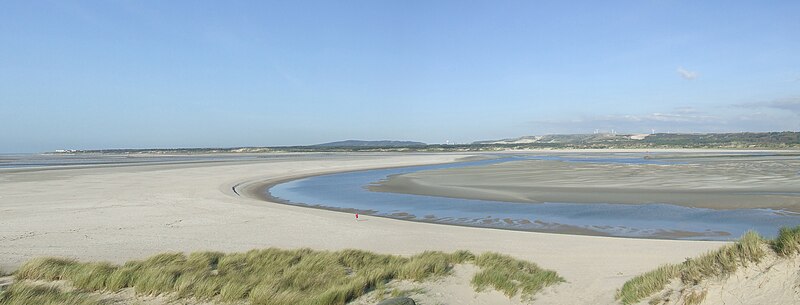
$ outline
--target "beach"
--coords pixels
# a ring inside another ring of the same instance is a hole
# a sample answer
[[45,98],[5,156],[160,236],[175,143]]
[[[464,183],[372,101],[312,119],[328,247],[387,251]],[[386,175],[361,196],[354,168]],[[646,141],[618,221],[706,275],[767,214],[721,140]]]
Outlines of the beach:
[[[365,216],[357,222],[352,214],[266,202],[260,195],[263,185],[309,175],[376,168],[454,162],[475,154],[341,154],[181,164],[141,164],[133,166],[85,166],[77,168],[16,169],[0,171],[0,269],[9,273],[31,258],[43,256],[67,257],[87,261],[107,261],[118,263],[169,251],[191,251],[208,250],[233,252],[270,247],[333,250],[353,248],[389,254],[410,255],[429,250],[453,251],[462,249],[478,253],[494,251],[531,261],[556,271],[567,280],[536,295],[535,304],[615,304],[614,293],[629,278],[665,263],[677,263],[725,244],[721,242],[632,239],[525,232],[432,224]],[[464,304],[480,300],[508,300],[493,292],[477,293],[463,289],[451,299],[466,300]]]

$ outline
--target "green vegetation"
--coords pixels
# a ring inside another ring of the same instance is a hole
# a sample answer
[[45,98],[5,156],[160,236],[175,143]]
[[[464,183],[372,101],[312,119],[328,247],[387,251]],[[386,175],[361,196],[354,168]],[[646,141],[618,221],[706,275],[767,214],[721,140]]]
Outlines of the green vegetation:
[[84,293],[76,292],[64,292],[54,285],[38,285],[26,283],[17,283],[8,288],[8,290],[0,291],[0,305],[29,305],[33,304],[42,305],[61,305],[65,304],[78,305],[100,305],[102,303],[92,297],[88,296]]
[[[38,258],[25,263],[14,275],[19,282],[64,280],[80,292],[108,291],[115,292],[124,288],[133,288],[137,293],[147,295],[169,294],[179,298],[192,298],[222,302],[247,302],[254,304],[344,304],[374,289],[384,289],[386,283],[397,278],[418,281],[449,274],[454,264],[474,261],[482,269],[473,282],[480,287],[491,286],[512,296],[518,290],[530,295],[544,287],[563,280],[553,272],[541,269],[534,264],[517,260],[507,256],[491,253],[476,257],[468,251],[459,251],[451,254],[429,251],[408,258],[389,255],[381,255],[359,250],[346,250],[334,252],[305,249],[285,250],[271,248],[240,253],[197,252],[187,255],[180,253],[159,254],[142,261],[131,261],[121,266],[104,263],[83,263],[72,260],[55,258]],[[8,295],[25,297],[12,289]],[[514,283],[504,282],[497,279],[510,280]]]
[[772,247],[777,254],[784,256],[789,256],[794,254],[800,252],[800,226],[792,228],[785,227],[780,229],[777,238],[771,243]]
[[642,140],[646,143],[665,146],[669,145],[683,147],[711,148],[715,147],[728,148],[744,148],[755,147],[774,148],[797,147],[800,142],[800,132],[745,132],[743,133],[722,133],[700,134],[677,134],[667,133],[657,134],[649,136]]
[[764,257],[765,253],[761,247],[763,243],[763,239],[756,233],[751,231],[747,233],[735,243],[721,248],[694,259],[687,259],[681,266],[681,281],[687,284],[697,284],[703,279],[711,277],[727,275],[736,271],[739,266],[746,266],[750,263],[757,263]]
[[664,265],[652,271],[637,276],[626,282],[617,294],[617,299],[621,300],[623,304],[630,304],[635,303],[642,299],[647,297],[661,290],[674,278],[678,277],[680,274],[680,265],[669,264],[668,265]]
[[701,134],[656,133],[643,138],[634,138],[630,135],[618,134],[581,134],[549,135],[533,137],[524,137],[526,143],[512,143],[515,139],[506,139],[512,142],[492,141],[481,141],[468,144],[445,145],[439,144],[427,144],[414,142],[378,141],[366,146],[356,141],[343,141],[339,145],[309,146],[253,147],[215,148],[138,149],[78,150],[69,150],[64,153],[142,154],[195,154],[218,153],[330,152],[430,152],[453,151],[493,151],[511,149],[647,149],[690,148],[749,149],[800,149],[800,132],[780,132],[707,133]]
[[[732,245],[728,245],[695,258],[690,258],[680,264],[673,264],[662,266],[655,270],[639,275],[626,282],[617,294],[617,298],[624,304],[633,304],[663,289],[674,279],[680,279],[685,285],[695,285],[707,278],[730,275],[740,267],[759,262],[767,255],[766,249],[773,249],[777,255],[788,256],[800,252],[800,226],[793,228],[781,228],[778,237],[773,240],[765,240],[755,232],[748,232]],[[700,303],[705,297],[705,293],[693,293],[685,297],[685,304]]]
[[481,255],[475,260],[475,264],[482,269],[473,277],[472,284],[479,290],[485,289],[488,285],[510,297],[516,295],[521,292],[523,296],[529,298],[545,287],[565,281],[553,271],[542,269],[535,264],[530,262],[517,260],[509,256],[496,253],[486,253]]

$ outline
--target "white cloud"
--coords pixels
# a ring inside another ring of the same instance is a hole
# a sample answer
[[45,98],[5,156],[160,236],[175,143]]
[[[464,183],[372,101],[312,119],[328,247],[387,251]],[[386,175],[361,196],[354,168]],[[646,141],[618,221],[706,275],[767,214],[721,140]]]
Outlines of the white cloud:
[[592,122],[613,123],[617,122],[622,123],[624,122],[629,123],[633,122],[643,124],[683,123],[688,124],[694,124],[715,122],[722,121],[722,119],[717,117],[712,116],[696,111],[688,113],[678,111],[676,112],[658,112],[647,114],[608,115],[584,118],[581,122]]
[[690,71],[685,69],[682,67],[678,67],[677,69],[677,73],[682,77],[685,79],[690,80],[692,80],[698,77],[698,73],[694,71]]

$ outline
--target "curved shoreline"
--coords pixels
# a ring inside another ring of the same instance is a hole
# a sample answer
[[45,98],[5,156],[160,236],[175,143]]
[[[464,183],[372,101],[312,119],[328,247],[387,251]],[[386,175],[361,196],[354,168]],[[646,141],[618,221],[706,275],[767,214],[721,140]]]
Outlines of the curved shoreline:
[[[375,170],[399,168],[418,166],[430,165],[453,164],[472,161],[475,159],[487,159],[490,157],[478,155],[469,155],[471,156],[462,157],[450,162],[426,163],[411,165],[388,166],[368,167],[370,168],[318,171],[309,173],[290,175],[278,177],[264,178],[258,178],[242,181],[230,186],[230,190],[237,195],[268,202],[298,206],[300,205],[287,204],[285,200],[269,195],[266,191],[274,186],[282,183],[311,177],[334,174]],[[326,209],[324,210],[339,211],[335,209]],[[317,208],[313,206],[307,206],[311,208]]]
[[473,161],[477,159],[489,159],[485,156],[474,155],[460,158],[453,162],[431,163],[412,165],[388,166],[351,170],[335,170],[293,175],[283,177],[262,179],[256,179],[240,182],[230,187],[231,192],[238,196],[242,196],[270,203],[306,208],[351,214],[357,212],[361,214],[388,219],[437,225],[496,230],[543,233],[551,234],[593,236],[598,237],[665,240],[679,240],[677,235],[669,237],[665,236],[657,237],[641,237],[615,236],[596,231],[573,226],[564,225],[564,230],[533,230],[510,228],[504,228],[453,223],[448,223],[426,220],[422,218],[409,218],[375,215],[375,211],[371,211],[355,209],[335,208],[317,205],[301,204],[294,204],[284,199],[272,196],[268,191],[272,187],[283,183],[317,176],[375,170],[400,168],[429,165],[452,164]]
[[[426,218],[404,213],[400,213],[388,215],[379,215],[378,211],[353,208],[341,208],[303,203],[295,203],[272,195],[269,191],[274,186],[288,182],[307,178],[327,175],[367,171],[386,169],[467,162],[473,160],[464,160],[472,157],[466,157],[453,162],[368,168],[352,170],[335,170],[301,174],[265,179],[254,179],[238,183],[232,186],[231,190],[234,194],[270,203],[349,214],[355,213],[388,219],[437,225],[483,229],[567,235],[605,237],[631,239],[657,240],[712,241],[716,239],[702,238],[703,234],[699,232],[676,230],[667,230],[647,236],[634,236],[616,235],[579,226],[559,223],[551,223],[552,227],[543,229],[527,228],[517,228],[510,226],[497,226],[441,221],[436,218]],[[722,236],[732,236],[729,232],[715,232]]]
[[[252,198],[265,202],[304,208],[351,214],[355,213],[394,220],[437,225],[494,230],[499,230],[521,232],[529,232],[551,234],[589,236],[613,238],[643,239],[650,240],[680,240],[675,236],[671,238],[667,237],[641,237],[619,236],[610,235],[605,233],[582,228],[564,225],[567,229],[555,231],[556,230],[539,230],[519,229],[511,227],[496,227],[482,226],[454,223],[449,223],[427,220],[423,218],[396,217],[374,214],[378,211],[372,211],[348,208],[335,208],[318,205],[298,204],[293,204],[286,200],[270,195],[266,191],[276,185],[286,182],[323,175],[383,169],[394,168],[399,167],[385,167],[372,169],[344,171],[316,174],[301,175],[297,177],[277,179],[278,180],[247,186],[246,191],[241,191]],[[708,240],[681,240],[683,241],[692,241],[705,242]],[[236,189],[232,190],[237,193]]]
[[[300,174],[274,178],[246,180],[235,184],[230,187],[230,191],[237,196],[241,196],[265,202],[304,208],[351,214],[357,212],[361,214],[387,219],[411,222],[447,226],[520,232],[528,232],[552,234],[617,238],[655,240],[677,240],[681,236],[663,237],[637,237],[615,236],[583,228],[565,225],[563,230],[554,231],[540,230],[531,230],[511,228],[504,228],[453,223],[446,223],[434,221],[427,221],[423,218],[408,218],[374,215],[375,211],[370,211],[354,209],[335,208],[317,205],[299,204],[294,204],[284,199],[272,196],[268,191],[272,187],[283,183],[317,176],[375,170],[411,167],[428,165],[451,164],[473,161],[477,159],[486,159],[485,156],[476,155],[460,158],[453,162],[431,163],[412,165],[388,166],[351,170],[342,170],[320,171],[312,173]],[[693,240],[703,242],[705,240]]]

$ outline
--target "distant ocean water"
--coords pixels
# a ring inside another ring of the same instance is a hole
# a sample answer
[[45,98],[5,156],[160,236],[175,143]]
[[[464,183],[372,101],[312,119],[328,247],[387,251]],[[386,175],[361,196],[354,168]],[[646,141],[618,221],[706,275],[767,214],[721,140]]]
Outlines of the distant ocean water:
[[156,156],[150,155],[101,154],[0,154],[0,169],[7,168],[24,168],[43,167],[66,166],[80,166],[103,165],[156,163],[181,162],[217,161],[228,160],[244,160],[257,158],[257,156],[247,155],[235,156],[237,155],[223,156],[197,155]]

